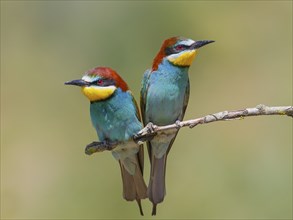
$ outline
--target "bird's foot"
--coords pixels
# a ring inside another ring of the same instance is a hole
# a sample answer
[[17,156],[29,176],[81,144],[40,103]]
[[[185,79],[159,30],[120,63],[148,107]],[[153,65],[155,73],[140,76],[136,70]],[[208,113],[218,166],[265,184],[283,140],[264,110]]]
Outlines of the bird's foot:
[[136,143],[141,144],[146,141],[149,141],[153,139],[153,138],[156,134],[156,130],[155,130],[157,126],[150,122],[149,122],[145,127],[136,134],[133,137],[133,139]]
[[176,123],[176,128],[179,129],[182,127],[181,122],[180,120],[176,120],[175,125]]
[[113,145],[115,145],[115,143],[112,143],[106,140],[105,141],[99,142],[95,141],[87,145],[85,149],[85,153],[88,155],[90,155],[97,152],[101,152],[107,150],[107,151],[111,151],[113,149]]

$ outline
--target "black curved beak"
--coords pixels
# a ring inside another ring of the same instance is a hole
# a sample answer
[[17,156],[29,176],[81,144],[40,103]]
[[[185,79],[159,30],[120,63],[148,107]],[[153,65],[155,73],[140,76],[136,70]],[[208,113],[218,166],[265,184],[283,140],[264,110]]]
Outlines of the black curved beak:
[[191,49],[197,49],[211,43],[216,42],[212,40],[203,40],[201,41],[197,41],[191,45]]
[[74,80],[63,83],[66,85],[69,85],[82,86],[80,87],[85,86],[89,85],[89,83],[81,79],[77,79],[79,80]]

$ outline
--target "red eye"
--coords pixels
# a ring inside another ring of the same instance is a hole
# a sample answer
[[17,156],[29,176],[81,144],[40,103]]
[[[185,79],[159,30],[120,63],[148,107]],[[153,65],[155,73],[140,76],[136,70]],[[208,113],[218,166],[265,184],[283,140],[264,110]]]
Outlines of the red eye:
[[100,85],[104,82],[103,81],[102,79],[98,79],[97,82],[98,85]]
[[174,48],[179,51],[180,50],[184,49],[183,45],[178,45]]

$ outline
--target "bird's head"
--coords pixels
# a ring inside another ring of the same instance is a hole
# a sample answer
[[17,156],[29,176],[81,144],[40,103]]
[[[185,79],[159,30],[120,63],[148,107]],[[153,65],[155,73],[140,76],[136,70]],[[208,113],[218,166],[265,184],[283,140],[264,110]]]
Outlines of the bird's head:
[[176,66],[189,67],[194,59],[196,55],[199,48],[215,41],[209,40],[195,41],[191,39],[187,39],[182,37],[171,37],[173,38],[166,39],[163,43],[161,48],[154,60],[153,62],[152,71],[157,70],[159,65],[165,58],[174,65]]
[[71,85],[80,86],[82,89],[83,94],[92,102],[95,101],[99,101],[104,100],[111,97],[118,88],[119,88],[123,91],[127,91],[128,87],[124,80],[112,69],[107,67],[96,67],[86,72],[82,78],[83,79],[74,80],[66,82],[64,83],[67,85]]

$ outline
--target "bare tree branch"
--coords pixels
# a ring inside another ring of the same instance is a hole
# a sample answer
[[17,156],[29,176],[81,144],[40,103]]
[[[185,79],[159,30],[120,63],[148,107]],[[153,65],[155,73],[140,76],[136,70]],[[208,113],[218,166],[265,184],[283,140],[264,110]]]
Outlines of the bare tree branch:
[[[163,133],[169,132],[172,130],[178,130],[183,127],[187,127],[192,128],[200,124],[205,124],[218,121],[223,121],[239,119],[243,119],[246,117],[252,116],[273,115],[284,115],[289,116],[293,118],[293,106],[285,106],[269,107],[261,104],[253,108],[248,108],[240,110],[229,111],[225,111],[207,115],[203,117],[195,119],[184,121],[176,121],[176,123],[164,126],[158,126],[151,123],[147,124],[145,128],[144,128],[135,135],[131,141],[135,141],[137,144],[141,144],[146,141],[151,140],[154,136],[159,135]],[[90,155],[96,152],[110,151],[116,148],[120,143],[118,142],[93,142],[86,146],[85,153]]]

